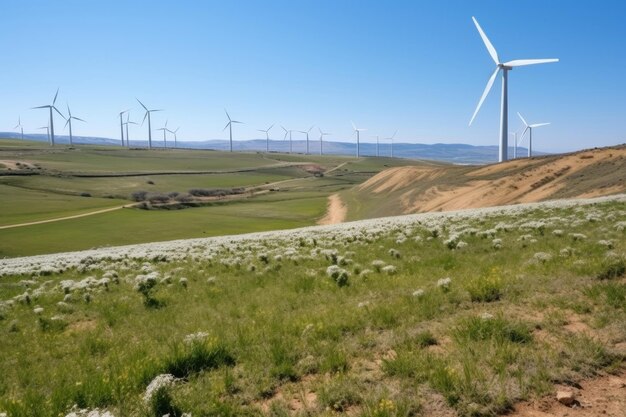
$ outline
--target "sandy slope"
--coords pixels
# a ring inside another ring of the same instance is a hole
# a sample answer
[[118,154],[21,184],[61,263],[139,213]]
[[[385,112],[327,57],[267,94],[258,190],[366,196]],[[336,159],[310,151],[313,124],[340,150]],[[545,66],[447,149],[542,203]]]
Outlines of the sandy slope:
[[371,178],[356,188],[357,197],[364,201],[369,194],[381,195],[396,201],[396,212],[390,204],[391,214],[453,210],[532,202],[565,197],[571,198],[592,197],[626,192],[626,146],[589,150],[565,155],[534,158],[524,158],[482,167],[404,167],[388,169]]

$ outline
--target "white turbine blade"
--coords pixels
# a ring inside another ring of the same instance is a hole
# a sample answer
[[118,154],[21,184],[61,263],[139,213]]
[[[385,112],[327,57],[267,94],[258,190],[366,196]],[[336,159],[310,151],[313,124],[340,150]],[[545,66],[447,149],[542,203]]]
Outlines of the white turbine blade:
[[392,136],[391,139],[395,138],[396,135],[398,131],[397,129]]
[[224,109],[228,119],[230,120],[228,121],[232,121],[232,120],[229,115],[229,114],[226,109]]
[[313,129],[314,125],[312,125],[307,131],[307,133],[311,131]]
[[148,111],[147,107],[138,99],[136,99],[145,110]]
[[535,128],[543,126],[550,125],[550,123],[541,123],[537,124],[529,125],[530,128]]
[[59,88],[58,88],[56,92],[54,97],[53,102],[52,104],[54,105],[56,101],[58,96]]
[[71,117],[71,112],[69,107],[69,103],[68,105],[67,103],[68,115],[71,119],[72,115]]
[[146,110],[146,112],[142,121],[142,125],[143,125],[145,121],[148,116],[149,112]]
[[478,113],[486,97],[490,91],[494,83],[496,77],[500,69],[500,67],[496,67],[496,69],[488,81],[488,82],[485,88],[477,106],[473,115],[469,123],[469,126],[471,126],[473,121]]
[[230,121],[233,123],[244,124],[244,122],[233,120],[234,121]]
[[357,130],[357,128],[353,121],[351,121],[352,126],[355,131]]
[[64,128],[68,127],[67,126],[70,122],[71,118],[67,118],[66,121],[66,125],[65,123]]
[[523,142],[523,137],[524,139],[526,132],[531,128],[528,126],[527,125],[523,132],[518,142],[518,144],[521,144],[522,140]]
[[521,114],[519,112],[517,113],[519,117],[527,128],[528,126],[528,124]]
[[281,125],[281,127],[287,134],[288,132],[288,131],[285,127]]
[[73,119],[87,123],[86,122],[86,121],[77,117],[73,116],[70,118]]
[[149,110],[149,112],[155,112],[164,111],[164,109],[152,109],[154,110]]
[[265,134],[266,131],[265,130],[257,129],[257,131],[264,132]]
[[48,108],[52,106],[49,105],[43,105],[45,106],[40,106],[31,108],[31,109],[35,109]]
[[268,132],[274,127],[274,124],[273,124],[265,131]]
[[497,66],[500,62],[498,57],[497,52],[494,47],[489,40],[479,24],[475,17],[471,17],[490,55],[496,64]]
[[223,131],[227,129],[226,128],[230,127],[228,126],[232,124],[231,123],[233,122],[229,121],[224,128]]
[[559,62],[559,59],[524,59],[520,60],[515,60],[504,63],[503,65],[510,67],[516,67],[529,65],[549,63]]
[[54,106],[51,107],[64,119],[66,119],[64,115]]

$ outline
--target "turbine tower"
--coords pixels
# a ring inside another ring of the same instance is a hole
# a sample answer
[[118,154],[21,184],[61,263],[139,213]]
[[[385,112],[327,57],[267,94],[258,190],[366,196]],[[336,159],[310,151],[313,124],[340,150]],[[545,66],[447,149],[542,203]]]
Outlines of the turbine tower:
[[166,135],[166,133],[170,130],[167,128],[168,120],[166,120],[165,126],[161,128],[160,128],[156,130],[161,130],[163,131],[164,147],[165,148],[167,148]]
[[180,128],[180,126],[173,131],[168,129],[168,132],[172,133],[174,136],[174,148],[177,148],[177,133]]
[[68,113],[68,117],[66,120],[65,128],[69,125],[69,141],[71,147],[73,145],[72,124],[72,119],[84,122],[86,123],[84,120],[74,116],[72,116],[71,111],[68,103],[67,107]]
[[513,159],[516,159],[517,157],[517,144],[518,146],[517,139],[517,132],[509,132],[509,135],[512,135],[514,140],[514,148]]
[[376,138],[376,157],[379,157],[379,135],[375,135],[377,136],[371,136]]
[[391,153],[390,157],[392,158],[394,157],[393,150],[393,141],[398,131],[396,130],[392,136],[386,139],[390,140],[391,146]]
[[21,124],[21,118],[22,117],[18,116],[18,124],[13,128],[15,129],[20,128],[21,132],[21,137],[22,141],[24,139],[23,130],[23,126]]
[[313,129],[314,125],[313,125],[306,131],[297,131],[306,135],[306,153],[308,156],[309,152],[309,134],[312,129]]
[[[126,110],[119,113],[120,121],[121,139],[121,145],[123,148],[124,144],[124,130],[123,114],[129,112],[129,110]],[[127,142],[127,146],[129,146],[129,145]],[[128,142],[128,138],[127,141]]]
[[499,162],[508,160],[508,72],[516,67],[538,64],[558,62],[558,59],[529,59],[515,60],[502,63],[499,58],[495,49],[480,26],[475,17],[471,17],[491,57],[496,64],[496,68],[489,79],[469,124],[470,126],[478,113],[486,97],[490,91],[499,72],[502,71],[502,85],[501,108],[500,133],[499,158]]
[[161,109],[157,109],[149,110],[138,98],[137,100],[140,104],[145,110],[146,111],[143,119],[142,124],[142,126],[145,121],[147,117],[148,121],[148,133],[149,145],[149,149],[152,149],[151,134],[151,118],[150,116],[152,112],[164,111]]
[[225,108],[225,112],[229,121],[228,122],[223,130],[226,130],[226,128],[229,128],[230,146],[230,152],[234,151],[233,150],[232,128],[232,124],[235,123],[241,124],[244,123],[240,121],[232,120],[228,113],[226,109]]
[[522,134],[520,139],[520,143],[522,142],[525,135],[528,130],[529,132],[529,137],[528,158],[532,157],[532,129],[535,128],[548,125],[551,123],[545,123],[533,124],[529,125],[518,111],[518,115],[524,124],[525,128]]
[[259,129],[256,131],[264,132],[266,135],[266,153],[269,153],[269,131],[273,128],[274,124],[272,124],[269,128],[265,130]]
[[129,128],[128,125],[131,124],[137,125],[138,124],[134,122],[129,120],[129,113],[128,111],[127,117],[127,121],[122,124],[125,125],[126,129],[126,145],[129,149],[130,147]]
[[291,155],[292,151],[292,134],[293,130],[288,130],[283,126],[280,127],[285,131],[284,140],[286,139],[287,135],[289,135],[289,152]]
[[323,153],[323,137],[331,134],[329,133],[324,132],[320,129],[322,128],[318,128],[320,133],[320,155],[324,154]]
[[366,131],[366,129],[361,128],[357,128],[353,121],[352,123],[351,121],[355,134],[356,132],[357,138],[356,157],[359,158],[360,156],[360,132],[362,131]]
[[50,131],[48,126],[44,126],[44,127],[37,128],[41,130],[43,129],[46,129],[47,133],[48,141],[50,144]]
[[54,97],[52,104],[43,106],[33,107],[33,109],[49,108],[49,115],[50,119],[49,124],[49,136],[50,140],[49,141],[53,147],[55,143],[54,137],[53,110],[54,109],[64,120],[65,118],[63,115],[55,106],[56,101],[58,96],[59,88]]

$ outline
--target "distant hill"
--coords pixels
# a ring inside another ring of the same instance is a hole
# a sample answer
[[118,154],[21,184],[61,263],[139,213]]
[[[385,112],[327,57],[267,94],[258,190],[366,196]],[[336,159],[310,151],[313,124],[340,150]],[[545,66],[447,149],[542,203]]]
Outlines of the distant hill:
[[561,155],[514,159],[503,163],[481,166],[418,166],[389,168],[341,195],[348,208],[348,219],[379,217],[420,212],[453,210],[523,203],[565,198],[595,197],[626,192],[626,144],[614,147],[599,148]]
[[[458,164],[484,164],[497,161],[498,146],[476,146],[465,144],[437,144],[395,143],[393,147],[394,156],[399,158],[420,159],[443,161]],[[186,141],[178,140],[178,147],[192,149],[204,149],[229,150],[229,140]],[[356,144],[352,142],[324,142],[324,153],[338,155],[356,155]],[[235,150],[244,151],[263,151],[267,148],[265,139],[254,139],[242,141],[234,141],[233,145]],[[74,136],[73,141],[77,144],[106,145],[120,145],[120,141],[116,139],[81,136]],[[270,140],[270,151],[277,152],[289,152],[289,141]],[[376,156],[376,144],[370,143],[362,143],[360,147],[361,155],[366,156]],[[293,140],[293,152],[300,153],[306,152],[306,140]],[[380,144],[379,151],[379,156],[390,156],[391,148],[389,143]],[[320,149],[318,140],[311,140],[309,144],[309,150],[311,154],[318,154]],[[25,139],[48,141],[46,134],[25,134]],[[0,137],[15,139],[21,136],[14,132],[0,132]],[[148,145],[146,140],[135,140],[131,140],[131,146],[143,147]],[[57,143],[69,144],[69,136],[55,136]],[[160,139],[153,139],[153,147],[162,147],[164,142]],[[526,155],[528,151],[524,148],[518,148],[518,155]],[[173,146],[174,141],[170,139],[167,147]],[[509,154],[513,156],[513,148],[509,148]],[[546,155],[539,151],[536,155]]]

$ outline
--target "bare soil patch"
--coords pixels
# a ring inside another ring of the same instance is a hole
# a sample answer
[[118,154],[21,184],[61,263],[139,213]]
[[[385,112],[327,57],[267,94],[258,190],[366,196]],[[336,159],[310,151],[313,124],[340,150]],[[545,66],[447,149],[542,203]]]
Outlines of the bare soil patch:
[[341,223],[345,220],[347,212],[347,206],[343,202],[338,194],[333,194],[328,197],[328,202],[327,213],[323,218],[318,221],[318,224],[323,225],[336,224]]

